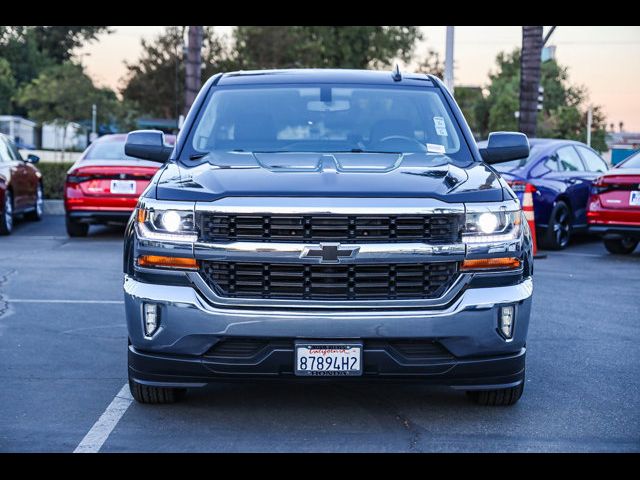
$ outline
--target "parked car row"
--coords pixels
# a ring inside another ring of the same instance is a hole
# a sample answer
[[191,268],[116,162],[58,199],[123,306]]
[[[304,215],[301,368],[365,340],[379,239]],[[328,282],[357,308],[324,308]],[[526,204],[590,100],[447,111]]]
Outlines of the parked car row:
[[[635,154],[609,170],[606,163],[598,153],[581,142],[555,139],[530,139],[531,152],[528,157],[493,166],[510,185],[522,203],[525,191],[532,192],[537,238],[543,248],[557,250],[567,248],[573,233],[586,232],[603,237],[605,246],[610,253],[625,254],[633,252],[640,241],[640,153]],[[123,153],[127,134],[114,134],[101,137],[90,145],[68,172],[64,190],[67,234],[72,237],[87,236],[91,224],[125,223],[136,205],[139,197],[160,167],[158,163],[129,157]],[[35,164],[40,160],[35,154],[23,159],[15,144],[7,136],[0,134],[0,235],[11,234],[14,216],[22,214],[30,220],[40,220],[43,212],[42,176]],[[169,145],[175,144],[175,136],[167,135],[166,140]],[[486,141],[478,142],[479,149],[486,147]]]

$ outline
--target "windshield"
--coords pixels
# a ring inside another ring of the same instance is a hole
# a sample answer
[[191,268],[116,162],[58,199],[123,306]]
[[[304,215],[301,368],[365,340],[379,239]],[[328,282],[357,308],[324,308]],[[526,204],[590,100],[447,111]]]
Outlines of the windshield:
[[121,141],[111,141],[94,143],[88,151],[84,158],[91,160],[136,160],[131,157],[127,157],[124,152],[125,139]]
[[453,155],[462,152],[468,161],[469,155],[458,128],[438,90],[434,88],[351,86],[346,85],[288,86],[219,88],[210,96],[191,140],[192,158],[214,151],[272,152],[365,152],[400,153],[418,152]]
[[640,168],[640,152],[638,152],[619,165],[618,168]]

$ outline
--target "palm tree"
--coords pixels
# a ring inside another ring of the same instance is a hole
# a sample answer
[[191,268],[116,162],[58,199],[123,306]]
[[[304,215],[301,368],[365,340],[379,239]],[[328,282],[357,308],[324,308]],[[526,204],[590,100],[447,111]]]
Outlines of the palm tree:
[[540,84],[541,70],[541,55],[543,43],[543,26],[522,26],[522,35],[521,72],[520,84],[519,109],[519,130],[523,133],[530,137],[535,137],[536,132],[538,95],[538,89]]

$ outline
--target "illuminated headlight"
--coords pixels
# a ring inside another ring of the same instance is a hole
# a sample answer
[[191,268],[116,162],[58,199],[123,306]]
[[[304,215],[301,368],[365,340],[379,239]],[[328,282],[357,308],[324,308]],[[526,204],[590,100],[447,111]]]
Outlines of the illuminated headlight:
[[168,208],[159,208],[156,204],[160,202],[154,202],[154,206],[139,205],[136,214],[136,222],[137,232],[140,238],[150,240],[174,242],[187,242],[191,243],[197,241],[197,232],[195,228],[193,208],[184,209]]
[[167,231],[172,233],[177,232],[182,228],[183,219],[179,213],[173,210],[168,210],[170,211],[163,212],[161,217],[163,226]]
[[492,210],[487,208],[485,211],[475,211],[467,212],[463,237],[463,242],[468,243],[486,243],[513,240],[519,238],[521,231],[521,210],[508,211],[504,210]]

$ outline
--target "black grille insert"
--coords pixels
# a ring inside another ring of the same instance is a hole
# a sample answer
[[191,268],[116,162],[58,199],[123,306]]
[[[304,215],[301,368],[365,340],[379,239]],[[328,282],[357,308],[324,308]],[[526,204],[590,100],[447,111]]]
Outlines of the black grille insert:
[[[242,337],[232,338],[223,338],[209,349],[203,356],[208,358],[245,359],[253,359],[259,355],[265,354],[276,349],[288,350],[293,351],[295,339],[291,338],[264,338]],[[456,359],[438,340],[432,339],[364,339],[364,350],[384,350],[408,360],[445,359]]]
[[357,300],[439,298],[453,282],[458,274],[458,262],[445,262],[418,264],[340,264],[336,265],[316,264],[294,264],[222,262],[204,261],[201,264],[201,273],[210,287],[223,297],[289,299],[312,300],[316,299],[337,300]]
[[209,242],[242,241],[278,242],[329,241],[345,243],[363,241],[370,243],[379,242],[407,242],[450,243],[459,240],[459,216],[455,215],[354,215],[350,216],[330,215],[274,215],[224,214],[201,212],[197,221],[201,227],[201,241]]

